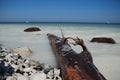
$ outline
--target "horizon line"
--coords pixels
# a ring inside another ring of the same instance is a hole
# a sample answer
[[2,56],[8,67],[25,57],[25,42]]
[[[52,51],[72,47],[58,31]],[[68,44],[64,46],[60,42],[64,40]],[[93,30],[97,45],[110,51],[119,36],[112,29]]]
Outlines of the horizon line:
[[96,23],[101,24],[120,24],[120,23],[116,22],[106,23],[108,22],[67,22],[65,21],[66,22],[61,22],[57,21],[59,22],[55,21],[39,21],[41,22],[37,21],[36,22],[34,21],[28,22],[30,21],[26,22],[27,21],[23,22],[25,21],[20,21],[16,22],[18,21],[14,22],[16,21],[13,21],[9,22],[0,22],[1,23],[82,23],[80,24],[84,23],[88,24],[87,23],[89,24],[91,23],[95,23],[98,24]]

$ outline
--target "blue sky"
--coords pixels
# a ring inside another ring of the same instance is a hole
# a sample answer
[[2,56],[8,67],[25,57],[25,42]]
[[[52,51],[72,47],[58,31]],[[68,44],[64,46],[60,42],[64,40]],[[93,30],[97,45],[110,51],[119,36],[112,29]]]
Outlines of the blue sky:
[[120,23],[120,0],[0,0],[0,22],[23,22],[27,21],[34,22],[105,22]]

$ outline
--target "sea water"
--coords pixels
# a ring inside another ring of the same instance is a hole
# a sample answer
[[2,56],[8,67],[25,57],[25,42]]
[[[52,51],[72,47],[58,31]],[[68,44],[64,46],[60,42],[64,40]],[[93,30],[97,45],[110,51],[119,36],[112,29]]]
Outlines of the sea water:
[[[32,50],[33,54],[30,58],[31,59],[36,60],[51,66],[56,67],[56,60],[51,48],[49,41],[47,37],[47,33],[51,33],[56,35],[62,37],[60,29],[60,25],[62,28],[62,30],[65,37],[77,37],[82,38],[85,42],[87,46],[93,57],[94,63],[96,66],[100,71],[107,79],[108,80],[120,80],[120,75],[119,77],[120,72],[120,68],[119,70],[120,64],[120,24],[94,24],[68,23],[0,23],[0,46],[6,47],[11,49],[17,47],[27,46]],[[94,37],[109,37],[113,38],[116,42],[117,44],[96,43],[91,43],[90,40]],[[38,27],[42,30],[38,32],[24,32],[24,28],[25,29],[30,27]],[[72,47],[76,52],[80,53],[82,50],[80,46],[72,46]]]

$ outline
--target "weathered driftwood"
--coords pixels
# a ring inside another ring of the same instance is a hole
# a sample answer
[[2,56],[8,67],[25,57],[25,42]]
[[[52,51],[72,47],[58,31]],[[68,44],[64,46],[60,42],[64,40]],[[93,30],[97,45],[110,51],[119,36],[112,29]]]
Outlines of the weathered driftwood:
[[86,47],[83,40],[82,40],[78,38],[75,39],[71,38],[72,40],[73,39],[76,43],[77,44],[82,46],[83,50],[80,54],[77,53],[72,49],[71,48],[67,41],[69,41],[66,39],[71,39],[69,37],[67,38],[61,38],[49,33],[47,35],[50,41],[50,43],[55,54],[58,61],[59,65],[61,69],[62,75],[61,73],[63,80],[107,80],[104,77],[99,71],[93,63],[91,54],[90,53]]

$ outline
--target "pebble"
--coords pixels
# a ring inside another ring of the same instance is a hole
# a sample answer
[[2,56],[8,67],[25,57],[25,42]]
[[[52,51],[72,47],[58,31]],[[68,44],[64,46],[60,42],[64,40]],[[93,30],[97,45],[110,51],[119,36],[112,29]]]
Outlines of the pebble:
[[[0,80],[62,80],[62,78],[60,76],[60,69],[54,68],[50,67],[52,66],[44,65],[44,66],[37,61],[31,60],[29,60],[25,58],[21,57],[19,53],[13,53],[12,50],[9,50],[5,48],[0,47],[0,63],[2,66],[1,68],[0,66],[0,71],[3,67],[5,69],[3,70],[6,74],[2,75],[4,74],[0,73]],[[8,71],[11,71],[11,74],[7,74],[10,72]],[[11,70],[9,70],[10,68]]]

